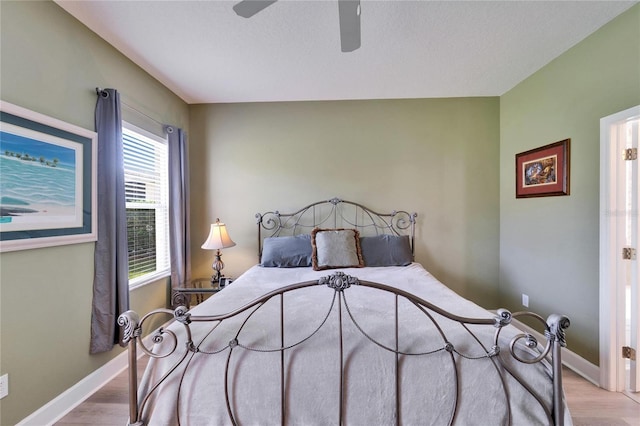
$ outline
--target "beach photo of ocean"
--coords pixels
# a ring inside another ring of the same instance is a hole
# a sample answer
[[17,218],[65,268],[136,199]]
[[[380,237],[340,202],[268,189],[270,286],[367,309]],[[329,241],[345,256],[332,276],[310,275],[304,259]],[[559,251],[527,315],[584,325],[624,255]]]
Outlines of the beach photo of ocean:
[[5,125],[0,133],[0,230],[5,231],[43,229],[55,227],[68,227],[77,226],[78,218],[78,209],[82,210],[81,196],[78,184],[81,173],[81,156],[78,149],[53,142],[40,140],[7,131]]

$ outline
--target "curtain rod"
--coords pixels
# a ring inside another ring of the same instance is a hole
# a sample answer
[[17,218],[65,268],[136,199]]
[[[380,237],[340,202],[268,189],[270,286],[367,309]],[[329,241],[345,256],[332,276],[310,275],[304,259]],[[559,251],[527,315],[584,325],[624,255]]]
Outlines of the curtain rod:
[[[121,98],[121,104],[126,107],[156,123],[161,126],[169,133],[173,132],[175,126],[166,124],[161,122],[157,120],[145,113],[137,109],[125,102]],[[104,96],[105,90],[99,87],[96,87],[96,94],[101,95],[99,96]]]

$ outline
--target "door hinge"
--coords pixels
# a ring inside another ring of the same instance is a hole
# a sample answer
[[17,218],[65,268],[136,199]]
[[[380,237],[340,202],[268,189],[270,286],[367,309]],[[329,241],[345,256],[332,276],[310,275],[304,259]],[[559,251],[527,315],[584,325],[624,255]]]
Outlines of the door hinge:
[[628,148],[630,149],[625,149],[623,152],[623,158],[625,161],[636,160],[637,158],[637,148]]
[[633,348],[625,346],[623,346],[622,349],[622,358],[627,359],[629,359],[635,361],[636,359],[636,350]]
[[624,247],[622,250],[622,259],[625,260],[635,260],[636,258],[636,249],[631,247]]

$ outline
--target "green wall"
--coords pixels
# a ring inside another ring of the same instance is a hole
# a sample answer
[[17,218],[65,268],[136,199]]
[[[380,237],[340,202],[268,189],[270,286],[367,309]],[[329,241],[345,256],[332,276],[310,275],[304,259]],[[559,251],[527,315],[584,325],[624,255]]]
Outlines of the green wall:
[[[119,353],[119,349],[97,356],[89,356],[89,346],[93,269],[94,243],[86,243],[0,254],[0,374],[9,374],[10,394],[0,401],[0,425],[15,424],[60,394]],[[146,124],[144,115],[133,112],[132,108],[159,121],[188,129],[188,106],[176,96],[51,1],[20,2],[0,1],[0,49],[2,57],[0,72],[0,96],[3,100],[90,130],[94,130],[95,87],[113,87],[120,91],[122,98],[131,108],[123,108],[123,117],[138,124]],[[166,304],[166,279],[157,283],[132,291],[131,307],[142,313]]]
[[235,276],[257,262],[255,213],[275,209],[291,211],[315,201],[336,197],[364,203],[378,212],[402,209],[418,212],[416,259],[438,278],[456,291],[488,307],[495,307],[498,272],[498,190],[499,100],[495,98],[477,98],[304,102],[198,105],[191,106],[191,127],[192,255],[193,276],[211,275],[212,252],[199,248],[207,235],[209,224],[217,218],[225,222],[237,246],[224,251],[225,273]]
[[[555,312],[567,314],[573,322],[568,332],[568,348],[598,365],[599,290],[599,119],[640,103],[640,5],[636,5],[502,96],[500,112],[500,273],[499,293],[503,304],[512,309],[520,309],[521,293],[530,295],[530,309],[545,315]],[[571,196],[524,199],[515,199],[514,154],[571,137]]]

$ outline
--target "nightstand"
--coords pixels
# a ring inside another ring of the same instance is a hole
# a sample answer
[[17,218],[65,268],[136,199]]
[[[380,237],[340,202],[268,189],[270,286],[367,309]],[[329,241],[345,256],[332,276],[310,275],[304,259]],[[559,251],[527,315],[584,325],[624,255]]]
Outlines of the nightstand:
[[192,297],[195,296],[196,304],[200,303],[210,295],[217,293],[232,282],[232,278],[224,277],[222,278],[223,286],[220,286],[218,282],[211,283],[211,277],[204,278],[197,278],[192,280],[190,286],[177,287],[172,290],[172,302],[173,306],[178,306],[182,305],[190,309]]

